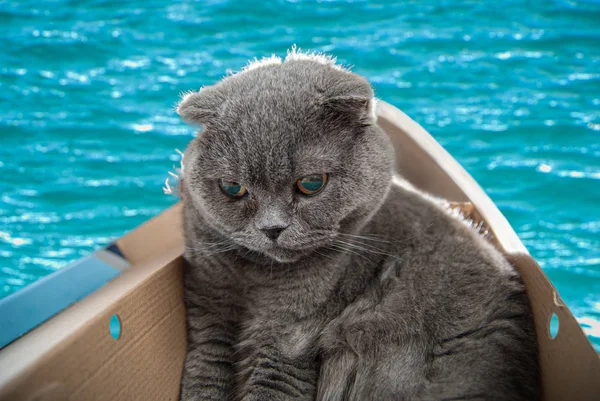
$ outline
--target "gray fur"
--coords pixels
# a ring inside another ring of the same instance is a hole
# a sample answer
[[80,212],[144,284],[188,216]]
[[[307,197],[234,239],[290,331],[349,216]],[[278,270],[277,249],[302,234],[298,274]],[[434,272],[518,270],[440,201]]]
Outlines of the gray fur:
[[[535,329],[527,297],[519,276],[503,257],[476,233],[421,196],[392,183],[394,153],[391,144],[372,114],[373,91],[367,81],[322,59],[293,58],[247,69],[199,92],[186,95],[178,107],[179,114],[190,123],[203,124],[203,129],[185,151],[184,223],[185,237],[185,297],[188,314],[188,349],[181,389],[181,400],[535,400],[541,398]],[[330,181],[321,193],[311,198],[295,192],[295,181],[304,175],[327,172]],[[250,197],[235,201],[225,196],[217,186],[219,178],[246,184]],[[270,225],[289,226],[274,243],[259,228]]]

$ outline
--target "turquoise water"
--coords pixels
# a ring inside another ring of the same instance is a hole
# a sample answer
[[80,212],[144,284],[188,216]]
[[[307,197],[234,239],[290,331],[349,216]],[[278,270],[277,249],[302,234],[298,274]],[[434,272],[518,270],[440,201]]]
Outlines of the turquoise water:
[[294,43],[303,49],[329,52],[374,83],[377,96],[401,108],[432,133],[478,181],[493,198],[544,269],[597,347],[600,341],[600,3],[596,1],[542,1],[466,2],[449,1],[379,2],[297,1],[257,2],[207,1],[200,3],[156,1],[0,1],[0,193],[0,298],[13,292],[119,236],[170,205],[174,200],[162,194],[161,186],[169,169],[179,160],[173,149],[184,149],[193,131],[180,122],[172,109],[180,92],[215,82],[229,69],[238,70],[254,56],[281,55]]

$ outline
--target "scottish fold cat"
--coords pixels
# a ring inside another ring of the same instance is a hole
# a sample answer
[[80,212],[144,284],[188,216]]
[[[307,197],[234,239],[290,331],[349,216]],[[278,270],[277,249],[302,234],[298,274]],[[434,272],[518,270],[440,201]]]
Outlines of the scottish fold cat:
[[373,90],[366,79],[340,67],[328,56],[303,54],[293,49],[283,61],[275,56],[255,63],[213,85],[185,95],[178,106],[178,114],[187,122],[203,126],[185,152],[184,221],[185,242],[184,273],[188,331],[188,346],[181,388],[181,400],[539,400],[540,382],[535,330],[528,299],[518,273],[485,239],[416,191],[394,184],[394,151],[385,133],[375,124]]

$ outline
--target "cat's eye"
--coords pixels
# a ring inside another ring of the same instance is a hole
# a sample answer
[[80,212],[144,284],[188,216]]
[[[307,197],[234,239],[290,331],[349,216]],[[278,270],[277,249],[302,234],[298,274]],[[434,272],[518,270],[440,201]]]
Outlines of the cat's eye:
[[219,185],[222,191],[228,196],[235,199],[239,199],[246,195],[247,191],[246,187],[240,184],[240,183],[228,181],[220,180]]
[[324,174],[315,174],[303,177],[297,180],[296,184],[299,191],[303,194],[308,196],[312,196],[317,194],[322,191],[326,184],[328,178],[327,174],[323,173]]

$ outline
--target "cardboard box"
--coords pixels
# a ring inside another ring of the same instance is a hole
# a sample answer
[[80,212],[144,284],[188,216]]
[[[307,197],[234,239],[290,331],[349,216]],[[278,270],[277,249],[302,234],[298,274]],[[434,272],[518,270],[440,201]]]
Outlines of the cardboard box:
[[[117,241],[120,250],[132,266],[84,299],[74,304],[0,351],[0,401],[98,400],[151,401],[177,400],[186,344],[185,311],[182,297],[181,254],[183,249],[181,231],[181,205],[178,204]],[[578,324],[539,266],[531,257],[505,218],[468,173],[420,126],[394,107],[380,101],[378,106],[379,124],[389,135],[397,149],[399,167],[404,177],[418,188],[464,206],[474,218],[481,218],[489,228],[495,243],[519,270],[525,282],[535,315],[545,400],[600,400],[600,359]],[[115,313],[121,321],[121,334],[116,341],[111,335],[110,320]],[[555,339],[550,336],[549,324],[552,314],[559,316],[559,331]]]

